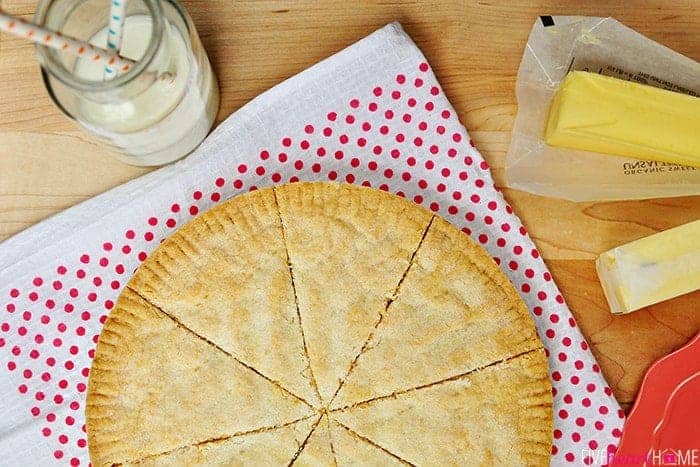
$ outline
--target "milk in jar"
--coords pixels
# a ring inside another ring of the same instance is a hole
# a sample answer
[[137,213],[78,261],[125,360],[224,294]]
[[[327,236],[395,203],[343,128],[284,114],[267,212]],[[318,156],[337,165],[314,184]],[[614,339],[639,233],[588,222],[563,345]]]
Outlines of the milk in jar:
[[[218,86],[207,57],[185,11],[177,2],[161,0],[143,0],[145,8],[127,15],[123,27],[123,38],[119,54],[138,63],[123,75],[107,74],[104,65],[87,58],[61,62],[58,66],[65,67],[69,77],[60,76],[63,70],[55,70],[57,80],[51,80],[51,60],[42,61],[49,72],[47,86],[51,95],[60,107],[81,125],[116,149],[115,156],[129,164],[143,166],[158,166],[177,160],[190,153],[206,137],[215,119],[219,104]],[[108,27],[106,23],[87,38],[93,45],[103,48],[107,45]],[[131,0],[130,6],[137,5],[139,1]]]

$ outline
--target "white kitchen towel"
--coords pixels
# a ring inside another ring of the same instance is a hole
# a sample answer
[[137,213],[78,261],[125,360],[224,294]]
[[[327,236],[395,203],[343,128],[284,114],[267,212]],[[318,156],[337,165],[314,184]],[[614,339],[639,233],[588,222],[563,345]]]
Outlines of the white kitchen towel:
[[573,318],[525,228],[494,185],[487,164],[475,148],[419,49],[395,22],[263,94],[228,118],[189,158],[128,183],[55,216],[0,244],[0,449],[2,465],[88,465],[84,419],[86,385],[95,345],[106,316],[135,269],[162,240],[190,219],[223,200],[258,187],[299,180],[327,180],[367,185],[400,194],[442,215],[487,249],[518,289],[528,305],[549,355],[555,402],[552,465],[603,463],[606,452],[616,448],[624,417]]

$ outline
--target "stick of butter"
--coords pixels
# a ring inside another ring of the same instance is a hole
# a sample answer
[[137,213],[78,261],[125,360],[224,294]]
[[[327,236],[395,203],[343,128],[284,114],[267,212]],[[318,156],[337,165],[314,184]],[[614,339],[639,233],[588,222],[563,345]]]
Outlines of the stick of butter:
[[561,83],[552,102],[545,132],[545,142],[552,146],[578,149],[595,152],[700,167],[700,98],[588,72],[571,71]]
[[700,289],[700,219],[632,242],[607,251],[598,257],[596,267],[606,297],[613,314],[622,314],[687,293]]

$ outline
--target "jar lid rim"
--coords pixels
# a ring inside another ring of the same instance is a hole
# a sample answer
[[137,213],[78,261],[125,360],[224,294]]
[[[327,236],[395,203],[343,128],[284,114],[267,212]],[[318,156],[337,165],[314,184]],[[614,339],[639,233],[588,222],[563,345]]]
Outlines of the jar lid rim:
[[[152,22],[152,30],[148,46],[144,54],[129,71],[110,80],[102,81],[91,81],[80,78],[66,68],[58,58],[57,52],[45,46],[37,44],[36,48],[42,70],[72,89],[89,92],[101,92],[110,91],[122,87],[135,79],[151,64],[162,43],[165,26],[165,21],[161,5],[161,0],[141,0],[148,8]],[[46,21],[46,17],[53,0],[40,0],[37,10],[34,16],[34,22],[42,27]]]

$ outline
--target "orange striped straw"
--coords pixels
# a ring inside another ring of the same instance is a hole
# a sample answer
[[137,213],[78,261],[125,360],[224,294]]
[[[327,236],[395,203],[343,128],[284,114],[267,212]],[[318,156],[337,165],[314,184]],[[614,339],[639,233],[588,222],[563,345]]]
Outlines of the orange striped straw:
[[114,68],[123,73],[129,70],[136,62],[132,60],[122,57],[115,52],[96,47],[82,40],[64,36],[59,32],[51,31],[24,20],[7,14],[0,10],[0,30],[16,36],[28,39],[36,43],[81,57],[88,58]]

